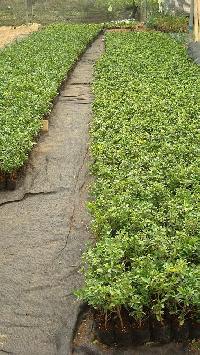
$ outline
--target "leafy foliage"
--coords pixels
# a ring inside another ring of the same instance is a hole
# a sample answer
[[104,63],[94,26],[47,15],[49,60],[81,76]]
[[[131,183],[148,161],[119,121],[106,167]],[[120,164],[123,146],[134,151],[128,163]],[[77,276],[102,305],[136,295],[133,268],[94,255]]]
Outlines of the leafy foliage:
[[[30,1],[30,3],[34,4],[33,9],[33,15],[30,7],[28,8],[29,16],[29,22],[35,22],[44,24],[63,21],[82,22],[84,21],[89,22],[102,22],[109,18],[115,19],[120,18],[126,18],[132,11],[133,4],[136,3],[132,0],[44,0]],[[26,20],[26,13],[27,9],[25,0],[17,0],[13,1],[9,0],[0,0],[0,25],[15,25],[24,23]],[[112,11],[110,14],[108,10],[111,4]]]
[[199,125],[200,99],[200,68],[188,60],[185,48],[166,33],[136,33],[106,34],[106,53],[96,66],[96,78],[94,86],[95,100],[93,109],[94,117],[91,129],[93,163],[92,171],[96,178],[92,191],[92,200],[89,205],[93,218],[93,230],[98,240],[96,246],[89,248],[84,257],[85,286],[78,292],[78,296],[94,307],[106,311],[115,309],[122,305],[127,307],[137,320],[141,320],[146,314],[147,310],[159,320],[163,318],[166,311],[178,316],[181,324],[189,312],[194,312],[198,318],[200,314],[200,176],[199,166],[200,160],[199,140],[200,136]]
[[181,33],[188,32],[188,25],[189,27],[188,18],[185,16],[184,16],[164,15],[159,15],[155,16],[151,16],[148,20],[148,21],[147,25],[151,28],[159,31],[166,32],[179,32]]
[[52,100],[58,92],[58,88],[65,77],[68,71],[86,46],[100,30],[100,27],[96,25],[72,25],[60,24],[58,25],[52,25],[41,31],[32,35],[27,39],[3,49],[0,53],[0,127],[0,171],[10,172],[22,166],[26,160],[29,152],[34,144],[36,136],[40,129],[42,116],[48,113],[52,106]]

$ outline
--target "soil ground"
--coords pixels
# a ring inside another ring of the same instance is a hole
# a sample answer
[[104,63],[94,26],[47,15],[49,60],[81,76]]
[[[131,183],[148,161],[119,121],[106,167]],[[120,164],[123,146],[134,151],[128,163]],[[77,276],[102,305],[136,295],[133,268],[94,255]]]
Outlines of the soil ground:
[[26,25],[18,26],[19,27],[11,26],[1,26],[0,29],[0,48],[13,41],[20,37],[20,38],[30,34],[31,33],[36,31],[39,29],[40,25],[36,23],[35,23],[27,26]]
[[82,252],[90,236],[88,229],[89,219],[85,204],[88,197],[88,185],[90,181],[88,170],[89,157],[88,152],[88,131],[91,114],[91,104],[92,98],[90,86],[92,80],[93,64],[103,51],[103,43],[101,35],[87,51],[75,68],[61,93],[49,119],[49,132],[41,137],[31,156],[25,178],[17,184],[17,189],[13,192],[5,191],[0,194],[0,257],[1,261],[0,276],[1,283],[0,296],[0,354],[35,355],[66,355],[70,353],[70,344],[80,305],[74,295],[74,290],[81,285],[81,276],[78,271]]

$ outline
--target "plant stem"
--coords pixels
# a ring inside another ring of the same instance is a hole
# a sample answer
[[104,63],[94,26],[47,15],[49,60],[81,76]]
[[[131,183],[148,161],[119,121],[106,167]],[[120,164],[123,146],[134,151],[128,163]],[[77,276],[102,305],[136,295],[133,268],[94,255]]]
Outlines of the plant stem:
[[117,309],[117,313],[120,320],[120,323],[123,330],[124,327],[123,321],[121,315],[121,311],[119,307]]

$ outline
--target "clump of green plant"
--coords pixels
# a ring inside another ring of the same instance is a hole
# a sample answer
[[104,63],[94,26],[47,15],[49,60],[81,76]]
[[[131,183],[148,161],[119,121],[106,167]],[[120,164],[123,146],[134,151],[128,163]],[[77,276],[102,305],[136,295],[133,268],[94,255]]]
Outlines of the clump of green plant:
[[155,16],[150,16],[149,20],[148,18],[147,26],[158,31],[167,32],[188,32],[188,28],[189,24],[188,19],[186,16],[164,15],[160,15],[162,14]]
[[51,110],[52,106],[52,100],[58,92],[59,86],[78,57],[84,50],[89,42],[97,35],[101,28],[99,25],[74,25],[61,24],[57,25],[52,25],[37,33],[32,34],[30,37],[16,44],[11,45],[0,51],[0,94],[1,98],[0,105],[0,172],[10,172],[21,167],[27,159],[28,154],[35,143],[35,139],[41,127],[41,118]]
[[167,34],[142,32],[143,33],[110,33],[106,35],[106,53],[96,65],[94,86],[95,100],[93,106],[93,120],[91,130],[91,150],[93,158],[92,170],[95,180],[91,193],[92,197],[89,206],[93,218],[92,229],[97,239],[97,246],[90,247],[84,256],[85,285],[78,293],[79,297],[85,300],[92,306],[105,312],[119,310],[121,306],[125,306],[139,323],[148,314],[160,321],[164,320],[166,312],[177,318],[181,325],[189,314],[200,314],[200,279],[199,275],[200,261],[200,214],[199,128],[200,94],[200,68],[188,59],[186,49]]

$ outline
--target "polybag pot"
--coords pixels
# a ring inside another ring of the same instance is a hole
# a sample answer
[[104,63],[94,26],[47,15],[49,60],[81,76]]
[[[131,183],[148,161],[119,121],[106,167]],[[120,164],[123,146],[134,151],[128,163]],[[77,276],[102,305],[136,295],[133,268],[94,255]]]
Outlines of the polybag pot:
[[190,339],[200,339],[200,322],[191,321],[190,324],[189,335]]
[[115,328],[115,335],[117,344],[123,346],[131,346],[132,344],[132,329],[124,327],[122,328]]
[[140,325],[136,324],[138,323],[134,323],[133,322],[132,327],[133,343],[136,345],[141,345],[146,343],[150,341],[151,335],[150,331],[149,322],[150,321],[146,320]]
[[130,318],[128,312],[124,309],[122,309],[120,313],[121,317],[121,321],[117,314],[114,319],[115,325],[115,334],[117,345],[128,346],[132,345],[132,330],[130,322]]
[[171,324],[172,338],[177,342],[182,342],[186,341],[189,337],[189,325],[188,321],[185,321],[183,325],[180,325],[178,319],[174,318],[172,318]]
[[7,189],[12,191],[15,190],[17,181],[17,175],[14,173],[12,173],[8,175],[6,183],[6,187]]
[[97,312],[95,312],[94,317],[94,330],[97,337],[101,342],[107,345],[112,345],[114,344],[116,339],[115,336],[114,326],[112,318],[110,318],[106,320],[105,315]]
[[6,180],[5,175],[1,174],[3,175],[0,174],[0,190],[4,190],[6,186]]
[[166,321],[161,323],[156,320],[152,320],[151,327],[151,335],[152,341],[162,343],[169,343],[171,339],[171,330],[170,323]]

